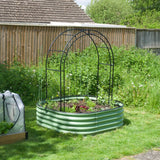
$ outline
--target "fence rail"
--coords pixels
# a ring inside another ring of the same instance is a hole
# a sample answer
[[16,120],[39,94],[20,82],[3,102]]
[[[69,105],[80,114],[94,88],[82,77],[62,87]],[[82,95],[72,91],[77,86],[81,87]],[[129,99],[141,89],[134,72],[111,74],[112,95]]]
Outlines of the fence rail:
[[[68,28],[67,26],[47,26],[43,25],[39,26],[15,25],[8,25],[0,24],[0,63],[5,63],[9,64],[13,63],[14,59],[25,65],[38,65],[39,59],[41,59],[45,56],[52,41],[60,33]],[[119,46],[134,46],[135,44],[135,29],[133,28],[97,28],[92,27],[92,28],[101,32],[107,37],[112,45]],[[61,39],[57,44],[57,49],[58,47],[62,48],[65,43],[65,39]],[[90,44],[90,42],[89,42],[85,44]],[[74,27],[69,27],[69,28],[73,28]],[[76,28],[80,28],[82,27],[78,27]]]

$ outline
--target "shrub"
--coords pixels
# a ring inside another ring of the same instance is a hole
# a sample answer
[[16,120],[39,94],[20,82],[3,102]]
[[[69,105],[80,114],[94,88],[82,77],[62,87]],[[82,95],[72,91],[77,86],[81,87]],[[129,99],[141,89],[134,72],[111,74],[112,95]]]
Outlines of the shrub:
[[[18,64],[13,64],[10,68],[5,65],[1,64],[0,67],[0,82],[1,80],[0,87],[0,92],[4,92],[5,90],[9,90],[12,92],[18,93],[22,99],[24,99],[26,102],[32,100],[37,100],[39,90],[39,86],[41,75],[43,71],[40,71],[40,69],[34,66],[30,67],[24,67]],[[43,77],[42,80],[43,82]]]
[[141,107],[151,111],[160,113],[160,100],[158,95],[160,94],[159,80],[160,80],[159,70],[160,64],[160,57],[152,53],[150,53],[146,50],[131,48],[128,51],[124,48],[114,48],[115,56],[115,74],[118,74],[120,78],[121,77],[119,81],[115,80],[117,81],[114,82],[119,84],[115,84],[116,88],[114,88],[115,97],[123,102],[126,106],[135,107]]
[[146,10],[146,11],[142,13],[140,12],[136,12],[132,14],[128,15],[128,16],[121,20],[121,24],[134,27],[139,28],[149,28],[153,29],[156,28],[160,28],[160,11],[152,10]]
[[93,0],[89,6],[87,6],[87,14],[92,18],[94,22],[99,23],[105,23],[116,24],[120,24],[121,20],[125,18],[127,15],[132,13],[132,9],[128,2],[125,0]]
[[[140,107],[145,108],[150,111],[160,113],[160,101],[159,97],[160,93],[160,76],[159,72],[160,64],[160,57],[146,50],[138,49],[133,47],[128,49],[121,47],[113,47],[114,56],[115,62],[114,82],[113,95],[114,100],[119,100],[123,102],[126,106],[131,107]],[[17,65],[13,65],[10,69],[3,65],[0,65],[0,91],[6,90],[10,90],[17,93],[26,101],[31,101],[45,98],[45,69],[44,65],[37,67],[34,66],[30,67],[25,67]],[[83,56],[80,52],[80,57],[75,57],[74,58],[75,54],[69,54],[70,58],[66,67],[66,94],[78,92],[83,95],[87,92],[93,95],[95,95],[97,91],[97,75],[96,56],[91,55],[95,52],[95,48],[92,45],[83,51]],[[57,97],[59,96],[59,72],[53,72],[49,71],[48,74],[48,94],[50,98]],[[106,101],[107,97],[108,88],[105,86],[108,86],[108,77],[104,73],[100,71],[101,82],[98,87],[100,96],[98,101]],[[51,56],[50,62],[51,60],[50,67],[55,69],[59,69],[59,64],[51,62],[55,60],[59,63],[60,62]],[[75,67],[73,61],[75,59],[75,63],[80,62],[77,66],[77,70]],[[103,48],[100,48],[100,53],[103,53]],[[102,57],[102,60],[106,58],[106,54]],[[75,78],[77,79],[75,84]]]

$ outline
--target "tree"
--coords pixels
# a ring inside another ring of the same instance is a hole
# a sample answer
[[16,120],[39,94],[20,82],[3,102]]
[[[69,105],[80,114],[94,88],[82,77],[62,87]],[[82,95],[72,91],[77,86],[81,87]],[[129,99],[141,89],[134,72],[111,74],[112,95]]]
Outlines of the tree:
[[160,11],[160,0],[130,0],[132,1],[128,1],[132,4],[133,8],[137,11],[144,12],[148,10],[153,10]]
[[135,27],[138,28],[160,28],[160,11],[152,10],[147,10],[144,12],[137,12],[131,15],[130,15],[123,20],[122,19],[122,24],[129,26]]
[[92,0],[90,5],[88,7],[87,5],[87,10],[86,10],[88,15],[97,23],[105,23],[116,24],[120,24],[122,19],[126,18],[125,17],[133,12],[132,8],[129,3],[125,0]]
[[130,3],[134,10],[134,13],[130,15],[121,21],[122,23],[123,24],[138,28],[160,28],[160,0],[128,0],[129,4]]

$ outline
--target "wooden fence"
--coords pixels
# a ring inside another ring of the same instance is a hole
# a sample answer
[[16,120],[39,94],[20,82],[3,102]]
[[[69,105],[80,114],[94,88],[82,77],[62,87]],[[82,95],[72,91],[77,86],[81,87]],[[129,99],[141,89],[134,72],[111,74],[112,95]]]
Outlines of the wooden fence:
[[136,46],[140,48],[152,50],[157,53],[160,54],[160,29],[137,29],[136,34]]
[[[51,43],[57,35],[61,33],[63,31],[69,28],[76,28],[74,27],[62,26],[42,25],[36,26],[38,25],[12,25],[0,24],[0,63],[5,63],[9,64],[13,63],[14,59],[25,65],[38,65],[39,60],[46,55],[46,54]],[[106,36],[112,45],[119,46],[135,46],[135,40],[136,32],[134,28],[121,28],[95,27],[95,26],[91,28],[97,30],[98,30]],[[62,45],[65,40],[61,39],[57,44],[58,45]],[[76,26],[78,28],[82,28],[77,26]]]

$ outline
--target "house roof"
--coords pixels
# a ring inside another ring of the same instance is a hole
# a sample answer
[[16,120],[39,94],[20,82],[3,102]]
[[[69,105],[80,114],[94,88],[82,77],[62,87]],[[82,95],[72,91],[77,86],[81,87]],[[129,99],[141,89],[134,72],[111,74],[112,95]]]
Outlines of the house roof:
[[14,22],[33,23],[41,23],[60,22],[67,22],[94,23],[74,1],[75,0],[0,0],[0,22]]

